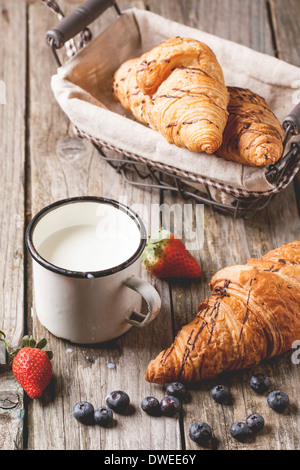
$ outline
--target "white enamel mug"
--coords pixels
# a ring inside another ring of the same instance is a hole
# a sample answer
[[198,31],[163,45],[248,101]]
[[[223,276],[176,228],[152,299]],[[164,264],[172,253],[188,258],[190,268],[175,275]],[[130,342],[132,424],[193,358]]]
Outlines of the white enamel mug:
[[[54,203],[41,210],[31,221],[26,232],[26,244],[33,261],[33,279],[36,313],[41,323],[54,335],[75,343],[88,344],[105,342],[118,337],[134,326],[141,328],[150,323],[157,316],[162,302],[157,292],[151,284],[139,278],[140,266],[140,256],[146,244],[146,231],[142,220],[129,208],[114,200],[88,196],[65,199]],[[147,313],[141,313],[142,298],[147,307]]]

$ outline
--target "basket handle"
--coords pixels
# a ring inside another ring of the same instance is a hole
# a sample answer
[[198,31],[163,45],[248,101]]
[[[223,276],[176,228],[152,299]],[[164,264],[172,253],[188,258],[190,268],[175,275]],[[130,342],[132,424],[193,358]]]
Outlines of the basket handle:
[[289,126],[290,126],[292,135],[298,135],[300,132],[300,103],[298,103],[290,114],[284,119],[283,123],[283,127],[286,131]]
[[78,7],[71,13],[60,21],[55,27],[46,32],[46,39],[49,44],[56,49],[63,47],[66,42],[74,37],[78,34],[104,12],[108,7],[114,6],[119,16],[121,12],[115,0],[86,0],[83,4]]

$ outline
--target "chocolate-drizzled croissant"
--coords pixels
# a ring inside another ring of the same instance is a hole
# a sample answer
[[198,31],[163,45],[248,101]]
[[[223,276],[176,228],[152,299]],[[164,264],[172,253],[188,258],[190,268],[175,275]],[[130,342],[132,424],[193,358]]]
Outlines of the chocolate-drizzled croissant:
[[136,75],[136,71],[139,64],[139,59],[130,59],[121,65],[121,67],[116,71],[114,75],[112,91],[116,100],[119,101],[126,110],[131,111],[135,118],[144,123],[149,125],[148,114],[148,109],[151,104],[149,96],[142,93],[137,84]]
[[283,353],[290,349],[294,341],[300,338],[300,241],[294,241],[270,252],[261,259],[250,259],[246,265],[226,267],[214,275],[210,285],[212,295],[200,304],[198,313],[192,322],[182,328],[177,335],[172,346],[158,355],[156,359],[151,361],[147,369],[145,379],[150,382],[163,383],[174,381],[196,382],[204,379],[213,378],[221,372],[251,367],[263,360]]
[[228,87],[230,98],[228,109],[229,115],[227,124],[224,131],[222,146],[216,151],[216,155],[226,159],[253,166],[262,166],[276,162],[281,157],[283,149],[283,131],[279,121],[263,98],[249,90],[235,87]]
[[114,75],[113,88],[114,97],[127,109],[131,110],[135,117],[161,133],[171,143],[198,152],[202,151],[213,153],[220,147],[228,115],[227,110],[229,95],[224,82],[223,72],[214,54],[208,46],[196,40],[177,37],[165,41],[139,58],[128,61],[120,67]]

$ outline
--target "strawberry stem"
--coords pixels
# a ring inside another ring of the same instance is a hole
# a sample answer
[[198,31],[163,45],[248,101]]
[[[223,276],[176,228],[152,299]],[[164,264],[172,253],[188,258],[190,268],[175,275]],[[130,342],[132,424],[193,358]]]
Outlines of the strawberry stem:
[[[25,335],[23,338],[22,343],[23,347],[26,347],[42,349],[46,346],[47,342],[46,338],[41,339],[37,344],[36,340],[35,340],[32,335]],[[4,343],[7,355],[7,361],[8,365],[12,364],[14,358],[20,350],[22,348],[18,348],[17,350],[10,352],[9,350],[9,346],[6,340],[6,336],[4,332],[0,330],[0,340],[3,344]],[[45,351],[51,361],[52,357],[53,359],[53,352],[51,351]]]
[[[25,335],[23,338],[23,347],[30,347],[40,349],[42,350],[47,344],[47,340],[44,338],[43,338],[37,343],[33,337],[31,336]],[[47,354],[50,360],[53,358],[53,352],[51,351],[45,351]]]
[[36,344],[36,342],[32,336],[31,335],[29,336],[30,335],[25,335],[23,338],[23,347],[30,347],[34,348]]

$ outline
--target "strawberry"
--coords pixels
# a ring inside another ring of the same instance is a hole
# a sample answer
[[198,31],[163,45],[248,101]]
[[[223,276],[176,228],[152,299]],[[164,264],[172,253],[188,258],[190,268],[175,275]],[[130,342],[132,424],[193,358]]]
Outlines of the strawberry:
[[50,360],[52,357],[52,352],[43,350],[47,342],[46,339],[42,339],[37,345],[35,340],[30,336],[24,336],[23,341],[23,347],[18,351],[13,360],[12,367],[13,373],[17,381],[26,392],[31,399],[38,398],[42,395],[43,390],[46,388],[50,381],[52,376],[52,366]]
[[188,279],[199,278],[201,275],[201,269],[198,263],[187,249],[180,239],[176,238],[173,234],[166,230],[161,228],[155,236],[150,237],[142,254],[141,260],[144,267],[152,274],[161,279],[172,278],[190,278]]

